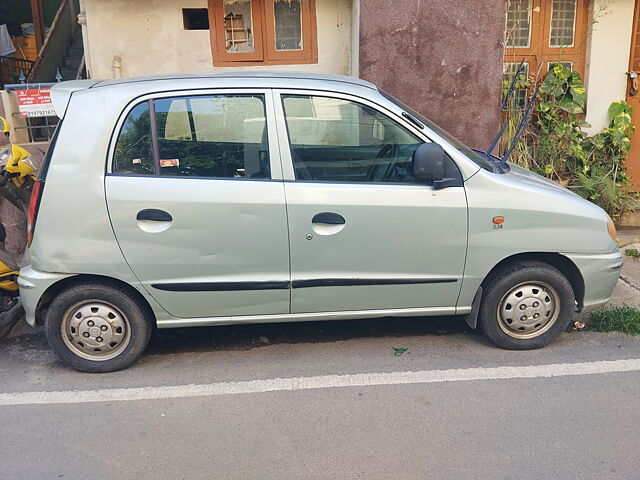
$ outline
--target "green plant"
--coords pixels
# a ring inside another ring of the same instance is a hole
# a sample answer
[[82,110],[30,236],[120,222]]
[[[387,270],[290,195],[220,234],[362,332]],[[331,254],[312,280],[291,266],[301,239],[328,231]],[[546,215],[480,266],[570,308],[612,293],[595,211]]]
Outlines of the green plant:
[[[578,73],[571,71],[558,62],[549,71],[542,82],[531,120],[514,151],[512,161],[570,188],[583,197],[599,205],[615,219],[633,209],[637,196],[626,188],[629,182],[625,172],[624,162],[628,154],[635,128],[631,121],[631,107],[624,101],[613,102],[609,109],[610,125],[595,136],[589,136],[582,130],[590,124],[580,119],[585,110],[585,88]],[[507,128],[506,139],[502,144],[503,151],[513,137],[516,128]],[[518,119],[517,113],[513,119]]]
[[633,208],[637,197],[624,187],[629,184],[629,180],[625,173],[624,163],[631,146],[631,137],[636,129],[631,120],[632,107],[623,101],[617,101],[612,103],[609,109],[610,125],[601,132],[584,140],[584,149],[587,155],[574,165],[574,173],[577,178],[575,192],[599,205],[609,212],[612,217],[618,217]]
[[581,81],[578,73],[570,71],[560,63],[556,63],[549,72],[540,87],[538,102],[535,109],[536,164],[547,177],[561,181],[565,179],[571,167],[570,162],[574,160],[582,161],[586,156],[583,146],[585,135],[582,131],[582,127],[587,126],[586,122],[579,120],[577,115],[584,113],[585,97],[585,88]]
[[589,330],[597,331],[601,332],[618,331],[634,335],[640,334],[640,310],[627,305],[605,308],[594,311],[588,324]]
[[636,259],[640,258],[640,251],[639,251],[635,248],[627,248],[629,249],[625,249],[625,255],[627,255],[629,257],[636,258]]

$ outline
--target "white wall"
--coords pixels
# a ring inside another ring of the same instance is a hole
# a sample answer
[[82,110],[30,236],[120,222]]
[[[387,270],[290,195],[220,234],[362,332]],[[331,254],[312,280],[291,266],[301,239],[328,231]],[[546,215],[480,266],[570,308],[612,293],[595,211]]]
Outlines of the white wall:
[[626,95],[627,79],[626,73],[628,69],[634,8],[634,0],[594,0],[592,8],[592,21],[590,25],[589,47],[587,55],[586,80],[587,92],[587,110],[586,121],[591,124],[591,128],[586,130],[591,134],[595,133],[608,126],[609,121],[607,113],[610,103],[616,100],[624,100]]
[[[183,30],[182,8],[207,8],[207,0],[84,0],[86,19],[86,44],[89,50],[90,63],[88,67],[92,78],[114,78],[114,57],[120,57],[120,72],[123,77],[165,73],[227,70],[231,67],[213,67],[209,30]],[[317,18],[318,64],[290,66],[240,67],[244,69],[293,70],[345,74],[350,74],[351,52],[352,0],[317,0]]]

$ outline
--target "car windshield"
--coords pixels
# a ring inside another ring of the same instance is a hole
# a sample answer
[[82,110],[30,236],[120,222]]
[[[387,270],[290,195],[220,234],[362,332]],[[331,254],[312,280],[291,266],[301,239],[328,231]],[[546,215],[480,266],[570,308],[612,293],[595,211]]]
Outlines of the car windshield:
[[483,169],[490,171],[495,171],[491,163],[486,156],[470,148],[455,137],[425,117],[421,114],[386,92],[380,90],[380,93],[386,98],[395,104],[424,124],[444,139],[456,149]]

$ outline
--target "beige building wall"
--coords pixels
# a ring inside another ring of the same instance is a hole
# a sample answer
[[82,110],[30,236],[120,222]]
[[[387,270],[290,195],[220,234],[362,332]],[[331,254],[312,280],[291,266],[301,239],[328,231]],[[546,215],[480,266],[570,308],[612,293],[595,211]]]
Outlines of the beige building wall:
[[586,121],[591,124],[591,128],[585,129],[591,134],[596,133],[608,126],[609,120],[607,112],[611,103],[616,100],[625,100],[627,84],[627,78],[626,73],[628,69],[634,8],[634,0],[594,0],[592,8],[592,21],[590,27],[589,49],[587,55],[586,81],[587,91],[587,110]]
[[[84,38],[89,60],[88,68],[92,78],[108,78],[179,72],[217,71],[228,70],[229,67],[213,67],[210,39],[210,32],[206,30],[185,30],[183,25],[182,8],[207,8],[207,0],[84,0],[86,27]],[[302,65],[241,67],[245,69],[292,70],[329,73],[349,74],[351,59],[352,0],[317,0],[317,20],[318,64]]]

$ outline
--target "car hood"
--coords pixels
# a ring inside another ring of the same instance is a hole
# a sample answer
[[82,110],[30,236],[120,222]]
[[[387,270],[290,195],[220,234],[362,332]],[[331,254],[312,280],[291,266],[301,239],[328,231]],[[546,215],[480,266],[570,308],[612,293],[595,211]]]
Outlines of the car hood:
[[570,190],[544,177],[522,167],[512,163],[509,163],[510,170],[506,175],[517,181],[522,182],[539,187],[543,187],[564,193],[573,197],[583,198]]

